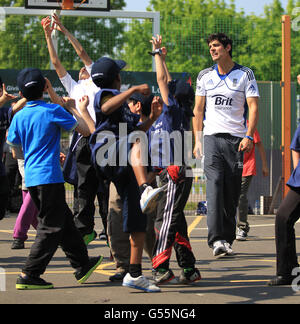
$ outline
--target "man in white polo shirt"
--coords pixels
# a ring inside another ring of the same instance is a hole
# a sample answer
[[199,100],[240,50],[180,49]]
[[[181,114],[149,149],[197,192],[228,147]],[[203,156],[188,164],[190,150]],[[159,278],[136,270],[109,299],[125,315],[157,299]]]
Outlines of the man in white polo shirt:
[[[253,145],[253,136],[258,120],[258,102],[259,96],[258,87],[253,73],[249,68],[236,64],[232,59],[232,40],[222,33],[210,35],[207,41],[212,59],[217,64],[200,72],[197,81],[196,97],[194,110],[193,127],[195,139],[194,155],[200,159],[204,152],[204,169],[207,180],[206,194],[207,198],[207,206],[208,244],[213,250],[214,256],[233,255],[232,244],[235,238],[236,222],[235,217],[240,191],[243,166],[243,152],[250,151]],[[249,112],[249,125],[247,129],[246,120]]]

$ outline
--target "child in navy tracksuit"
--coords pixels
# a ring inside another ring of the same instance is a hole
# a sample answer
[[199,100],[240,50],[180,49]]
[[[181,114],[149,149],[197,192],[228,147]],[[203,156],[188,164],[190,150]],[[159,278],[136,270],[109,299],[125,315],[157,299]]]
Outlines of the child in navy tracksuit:
[[[199,270],[195,268],[195,258],[189,240],[187,230],[187,224],[184,213],[184,209],[189,196],[192,184],[193,178],[185,176],[188,169],[183,160],[184,152],[184,131],[189,131],[192,113],[191,106],[194,99],[194,92],[191,86],[182,80],[176,81],[172,81],[167,69],[165,61],[166,50],[161,48],[161,36],[152,39],[153,49],[152,53],[155,57],[157,73],[157,80],[164,103],[164,107],[162,113],[152,128],[151,143],[149,147],[151,150],[151,160],[152,166],[155,166],[159,173],[161,183],[168,186],[167,193],[159,202],[157,210],[157,215],[155,223],[155,229],[157,237],[154,250],[153,265],[153,276],[156,283],[161,284],[168,282],[175,278],[171,269],[169,269],[169,263],[173,245],[175,249],[177,261],[182,270],[179,280],[182,283],[190,283],[201,279]],[[162,143],[171,145],[165,149],[161,147]],[[170,138],[171,133],[175,134],[173,142]],[[176,136],[179,138],[176,145]]]
[[148,85],[135,86],[120,94],[121,81],[120,71],[125,65],[125,61],[115,61],[107,57],[103,57],[94,63],[91,74],[94,82],[101,89],[95,96],[94,105],[96,116],[96,131],[91,137],[90,141],[93,162],[100,176],[114,183],[123,203],[123,231],[130,233],[131,253],[129,271],[123,280],[123,285],[149,292],[156,292],[161,290],[148,281],[142,274],[141,262],[147,222],[147,218],[145,214],[152,210],[163,192],[162,188],[154,189],[147,184],[147,176],[145,167],[128,165],[128,152],[131,152],[131,159],[136,157],[135,150],[136,146],[128,142],[128,135],[137,130],[147,131],[160,113],[161,105],[153,101],[152,106],[157,108],[151,112],[148,120],[139,125],[140,115],[132,114],[126,101],[136,92],[146,95],[151,94]]

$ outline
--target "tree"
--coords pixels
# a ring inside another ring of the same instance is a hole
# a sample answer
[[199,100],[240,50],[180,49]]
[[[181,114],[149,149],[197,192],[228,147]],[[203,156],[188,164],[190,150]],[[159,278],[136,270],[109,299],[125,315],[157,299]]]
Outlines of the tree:
[[[253,69],[258,80],[265,81],[273,80],[277,81],[281,80],[281,17],[285,12],[279,0],[273,0],[272,4],[265,6],[264,16],[245,15],[244,11],[237,12],[234,0],[228,4],[222,0],[151,0],[147,10],[160,11],[161,17],[161,31],[165,44],[169,51],[168,64],[171,72],[188,72],[193,75],[193,81],[199,71],[213,64],[209,54],[206,39],[209,34],[216,32],[226,32],[234,41],[233,55],[234,60]],[[151,23],[135,20],[125,37],[125,52],[123,56],[130,66],[130,70],[143,71],[152,71],[151,58],[146,54],[151,48],[149,41],[152,36]],[[300,47],[299,42],[292,42],[292,58],[299,58]],[[287,7],[288,14],[294,7],[294,1],[290,0]],[[294,76],[299,67],[299,63],[294,62],[292,70]],[[299,40],[299,32],[292,35],[293,40]]]
[[[6,17],[5,31],[0,31],[0,68],[7,68],[20,69],[30,66],[46,69],[50,67],[48,50],[47,50],[42,27],[40,23],[42,17],[26,16],[11,16]],[[114,55],[115,51],[120,51],[123,45],[123,32],[124,24],[115,19],[106,20],[102,19],[79,17],[62,17],[62,21],[70,31],[77,37],[84,47],[91,58],[95,60],[103,55]],[[72,47],[63,35],[59,34],[58,41],[59,55],[62,62],[67,69],[79,69],[82,65]],[[6,0],[0,0],[0,6],[13,6],[17,7],[24,6],[24,0],[18,0],[14,1]],[[124,0],[111,0],[111,9],[123,9],[125,2]]]

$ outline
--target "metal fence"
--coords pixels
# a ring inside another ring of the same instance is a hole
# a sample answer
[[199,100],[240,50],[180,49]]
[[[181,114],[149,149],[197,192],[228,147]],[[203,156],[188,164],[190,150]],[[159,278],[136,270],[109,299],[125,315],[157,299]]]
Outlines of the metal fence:
[[[261,206],[261,196],[263,196],[265,205],[263,213],[269,213],[269,207],[272,207],[270,211],[272,213],[277,209],[282,199],[282,190],[284,184],[282,180],[281,126],[281,88],[279,82],[258,82],[260,93],[259,116],[259,122],[257,128],[266,152],[268,164],[270,170],[270,174],[267,178],[262,176],[262,165],[260,157],[256,149],[257,174],[253,179],[248,193],[248,197],[250,210],[254,210],[255,204],[258,201]],[[187,205],[185,209],[197,212],[199,202],[206,201],[206,182],[204,174],[200,172],[194,178],[193,185]],[[291,133],[293,134],[298,126],[299,106],[300,101],[296,94],[296,84],[292,83],[292,118]],[[68,202],[72,204],[73,195],[71,186],[68,186]],[[65,151],[67,148],[67,142],[65,139],[64,144]]]
[[[153,67],[152,60],[148,54],[149,46],[149,40],[153,34],[161,33],[169,50],[168,63],[170,70],[187,76],[186,72],[190,75],[193,85],[200,70],[212,64],[209,55],[205,39],[211,32],[224,31],[234,39],[234,60],[253,69],[258,80],[261,97],[260,102],[260,115],[258,129],[266,150],[270,171],[270,177],[264,179],[261,174],[261,162],[257,152],[257,176],[253,179],[249,192],[249,202],[252,208],[261,195],[273,199],[275,210],[279,205],[282,195],[281,114],[281,89],[280,85],[281,71],[281,28],[280,15],[271,19],[251,16],[235,15],[223,17],[210,15],[195,18],[183,17],[171,15],[167,16],[157,13],[148,13],[138,15],[113,12],[103,13],[103,17],[94,17],[90,14],[76,13],[76,15],[68,13],[61,17],[63,22],[70,31],[77,37],[94,61],[103,54],[117,58],[125,58],[128,62],[128,75],[134,71],[139,73],[152,71]],[[49,11],[34,11],[30,13],[21,8],[8,8],[6,12],[4,28],[0,28],[0,69],[20,69],[30,66],[34,66],[44,70],[50,68],[49,56],[40,21],[43,16],[48,15]],[[57,47],[59,56],[66,69],[78,70],[82,64],[64,36],[60,33],[57,39]],[[200,175],[195,178],[187,208],[194,211],[200,201],[205,201],[205,179]],[[292,81],[300,71],[300,63],[296,61],[299,50],[299,33],[292,32]],[[291,134],[295,131],[299,118],[299,100],[297,110],[297,85],[292,83],[292,102],[291,109],[292,115]],[[144,82],[153,82],[155,76],[150,73],[141,76]],[[72,187],[68,185],[67,196],[68,202],[72,205]],[[12,84],[9,92],[13,93],[17,91],[16,87]],[[153,92],[158,92],[157,85],[152,84]],[[125,87],[130,85],[131,81],[125,82]],[[56,86],[61,89],[61,84]]]

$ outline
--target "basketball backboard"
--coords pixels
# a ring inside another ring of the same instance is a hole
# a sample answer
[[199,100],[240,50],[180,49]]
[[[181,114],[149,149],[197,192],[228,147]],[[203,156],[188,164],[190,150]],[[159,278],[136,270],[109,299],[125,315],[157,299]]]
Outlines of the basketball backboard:
[[[109,11],[110,11],[110,0],[73,0],[74,5],[74,9],[85,10]],[[58,9],[58,10],[62,9],[62,4],[63,0],[25,0],[25,8],[32,9]]]

